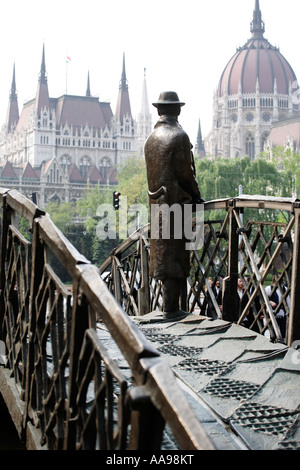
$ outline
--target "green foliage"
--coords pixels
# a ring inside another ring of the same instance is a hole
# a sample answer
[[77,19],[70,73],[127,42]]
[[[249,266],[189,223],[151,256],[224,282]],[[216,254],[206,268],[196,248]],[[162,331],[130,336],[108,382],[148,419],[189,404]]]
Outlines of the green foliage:
[[249,166],[245,170],[245,179],[244,183],[246,190],[244,193],[253,195],[257,194],[261,195],[276,196],[281,196],[282,192],[284,177],[285,175],[281,172],[278,169],[274,163],[268,161],[261,157],[257,157],[254,161],[251,161]]
[[290,149],[285,150],[280,146],[275,149],[272,158],[274,162],[286,175],[285,188],[283,188],[287,194],[287,196],[290,196],[290,192],[292,191],[298,195],[300,192],[300,155],[294,152]]
[[100,266],[107,258],[114,248],[115,248],[119,245],[120,241],[121,240],[115,239],[110,239],[108,238],[104,240],[99,239],[97,236],[93,236],[92,249],[92,262],[97,265]]
[[203,197],[207,200],[219,199],[238,196],[239,192],[239,186],[242,186],[244,194],[254,195],[256,194],[273,196],[280,195],[284,176],[276,167],[274,163],[259,157],[252,162],[249,157],[242,157],[244,158],[228,159],[219,158],[215,160],[207,158],[196,161],[196,170],[198,183]]
[[71,204],[66,202],[59,203],[58,200],[54,202],[49,202],[46,206],[45,210],[50,216],[56,226],[64,233],[66,229],[72,220],[74,214],[74,210]]
[[147,192],[148,188],[147,183],[147,177],[146,170],[145,159],[137,156],[129,157],[118,172],[118,189],[122,196],[127,196],[127,203],[129,207],[136,203],[141,204],[148,206],[148,197]]
[[94,187],[89,185],[86,190],[81,199],[77,201],[76,209],[78,216],[85,219],[85,226],[87,231],[94,231],[97,224],[97,208],[102,204],[112,204],[113,196],[113,192],[112,188],[102,188]]
[[21,217],[20,218],[20,224],[19,226],[21,234],[23,235],[26,240],[31,241],[32,236],[31,236],[29,224],[27,220],[25,218]]
[[88,187],[84,195],[77,203],[77,215],[85,220],[84,225],[86,233],[85,238],[88,243],[88,246],[85,245],[85,251],[82,251],[83,255],[88,248],[90,256],[89,258],[94,264],[99,265],[105,260],[115,246],[116,247],[120,242],[120,240],[107,238],[103,240],[98,238],[96,230],[99,219],[97,209],[101,204],[109,204],[112,208],[113,196],[113,191],[118,188],[108,188]]
[[84,223],[75,224],[77,223],[71,223],[68,227],[64,234],[80,253],[84,255],[88,260],[92,261],[93,254],[92,247],[94,236],[92,232],[87,231]]
[[[283,148],[273,149],[273,155],[272,159],[267,153],[261,153],[254,161],[247,157],[232,159],[212,159],[208,157],[195,161],[196,167],[197,179],[202,196],[207,200],[219,199],[239,196],[239,187],[241,184],[243,194],[284,197],[292,197],[298,186],[300,190],[300,159],[299,155],[294,155],[289,151],[284,152]],[[280,215],[275,211],[256,211],[247,209],[245,212],[245,220],[250,219],[276,221]],[[210,219],[222,218],[225,214],[214,212],[209,215]]]

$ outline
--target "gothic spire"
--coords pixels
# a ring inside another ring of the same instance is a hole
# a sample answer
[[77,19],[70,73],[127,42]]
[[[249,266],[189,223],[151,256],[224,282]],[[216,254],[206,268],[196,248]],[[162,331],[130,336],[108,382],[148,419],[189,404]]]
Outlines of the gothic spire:
[[87,86],[86,92],[86,96],[89,97],[91,96],[90,86],[90,82],[89,71],[88,71]]
[[131,109],[128,89],[128,85],[126,76],[125,65],[125,55],[123,52],[123,58],[122,73],[120,82],[119,87],[119,92],[117,104],[116,109],[115,117],[123,121],[124,116],[128,115],[131,119]]
[[9,99],[9,103],[7,113],[6,123],[8,132],[11,132],[16,125],[19,119],[19,113],[17,95],[16,87],[15,72],[15,65],[14,63],[13,69],[13,73],[12,82]]
[[125,55],[123,52],[123,60],[122,73],[121,77],[120,84],[119,88],[123,90],[127,90],[128,89],[128,85],[126,77],[125,64]]
[[252,34],[253,38],[262,38],[265,31],[265,24],[262,20],[262,17],[260,8],[259,4],[259,0],[255,0],[255,9],[253,12],[253,20],[250,25],[250,30]]
[[144,68],[144,76],[142,94],[141,110],[140,114],[143,114],[141,115],[146,116],[150,115],[149,106],[148,95],[147,91],[146,74],[146,68]]
[[139,149],[138,151],[141,156],[143,155],[145,141],[150,134],[152,130],[152,116],[149,107],[146,78],[146,68],[144,68],[144,75],[142,91],[142,97],[140,111],[138,115],[137,124],[137,132]]
[[40,67],[39,81],[47,81],[46,73],[45,60],[45,48],[43,44],[42,56],[41,69]]
[[47,79],[45,61],[45,48],[43,44],[42,59],[39,77],[38,86],[36,97],[36,102],[35,104],[36,110],[40,115],[41,108],[49,108],[49,96]]
[[195,153],[201,158],[205,156],[206,154],[204,145],[202,137],[202,134],[200,120],[199,118],[198,130],[196,146]]
[[13,75],[11,88],[10,97],[12,98],[16,98],[17,96],[16,88],[15,71],[15,65],[14,63],[13,70]]

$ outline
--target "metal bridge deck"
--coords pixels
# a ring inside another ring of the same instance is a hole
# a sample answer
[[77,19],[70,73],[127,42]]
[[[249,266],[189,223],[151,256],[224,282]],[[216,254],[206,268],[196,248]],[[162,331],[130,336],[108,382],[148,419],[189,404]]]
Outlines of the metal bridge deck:
[[185,319],[178,322],[163,322],[160,312],[153,312],[142,317],[133,317],[147,338],[167,360],[185,389],[191,405],[199,417],[200,421],[211,437],[217,449],[250,449],[255,450],[300,449],[300,352],[279,343],[272,343],[265,337],[238,325],[219,320],[213,320],[196,315],[190,315]]

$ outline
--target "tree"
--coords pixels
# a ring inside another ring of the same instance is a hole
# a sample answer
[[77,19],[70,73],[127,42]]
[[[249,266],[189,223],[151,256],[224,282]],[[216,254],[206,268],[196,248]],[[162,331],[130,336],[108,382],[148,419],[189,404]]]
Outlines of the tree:
[[76,211],[78,216],[85,219],[85,225],[88,230],[93,230],[97,223],[96,215],[98,206],[105,203],[112,204],[113,190],[109,187],[99,188],[98,186],[94,186],[88,185],[81,199],[77,201],[76,207]]
[[53,202],[50,202],[46,205],[45,210],[50,216],[56,226],[64,233],[67,227],[73,219],[75,211],[73,206],[69,203],[65,202],[60,203],[57,201]]
[[108,238],[102,239],[97,236],[97,226],[99,222],[98,210],[99,206],[106,204],[110,205],[113,211],[113,190],[110,186],[109,188],[88,187],[84,195],[77,203],[77,214],[85,220],[84,225],[86,232],[86,239],[89,244],[89,248],[91,255],[91,260],[94,264],[99,265],[108,257],[110,253],[120,242],[117,238],[113,239]]
[[220,158],[212,160],[208,158],[196,161],[196,170],[198,183],[203,197],[208,200],[232,197],[239,195],[239,185],[243,186],[243,193],[253,195],[257,194],[274,196],[281,195],[284,176],[279,170],[273,162],[270,162],[263,158],[257,158],[252,162],[249,157],[242,157],[244,158],[226,159]]
[[210,200],[231,197],[238,195],[239,187],[240,184],[244,184],[244,174],[246,169],[250,162],[250,158],[246,157],[243,159],[227,159],[219,158],[214,160],[207,158],[196,161],[196,175],[200,190],[202,195],[206,200]]
[[[243,190],[243,194],[253,195],[278,196],[286,196],[287,187],[291,187],[287,183],[287,172],[281,170],[275,162],[267,159],[266,155],[260,155],[253,161],[248,156],[240,158],[230,159],[219,158],[214,160],[207,158],[196,161],[196,166],[197,178],[201,193],[205,200],[209,200],[236,197],[239,193],[239,186],[241,185]],[[278,213],[271,211],[260,211],[248,209],[244,212],[245,220],[250,219],[274,221],[278,219]],[[214,211],[209,214],[210,220],[223,219],[225,215],[224,211]]]
[[148,196],[147,192],[148,188],[146,170],[145,159],[137,156],[132,156],[126,160],[118,172],[118,188],[122,196],[127,196],[127,201],[128,207],[136,203],[141,204],[148,206]]
[[245,170],[245,180],[244,184],[246,189],[245,193],[253,195],[257,194],[260,195],[278,196],[282,196],[283,183],[284,179],[284,174],[281,172],[279,170],[274,163],[267,160],[261,157],[257,157],[253,162],[252,160],[250,164]]
[[289,148],[285,149],[281,146],[272,149],[272,160],[277,167],[283,172],[285,178],[284,191],[284,196],[291,197],[298,195],[300,192],[300,155]]

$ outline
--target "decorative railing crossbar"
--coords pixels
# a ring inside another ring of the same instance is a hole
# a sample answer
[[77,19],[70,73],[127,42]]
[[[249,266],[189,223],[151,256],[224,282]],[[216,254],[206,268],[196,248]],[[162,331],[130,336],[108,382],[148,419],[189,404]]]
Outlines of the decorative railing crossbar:
[[[205,202],[204,242],[202,248],[191,252],[191,267],[184,303],[186,310],[242,324],[261,334],[269,336],[272,341],[281,341],[290,346],[295,340],[300,338],[300,291],[299,226],[300,204],[297,199],[245,195],[235,198]],[[148,234],[150,227],[146,225],[117,247],[100,267],[101,274],[110,289],[129,315],[141,315],[162,308],[162,283],[149,277],[148,260],[150,249]],[[222,292],[222,302],[217,303],[215,292],[216,280],[221,280]],[[283,309],[285,313],[286,332],[279,327],[278,314]],[[276,308],[272,307],[270,297],[277,288],[280,292],[279,299]],[[239,302],[237,291],[237,278],[242,278],[243,286],[242,298]],[[266,290],[274,275],[277,275],[271,293]],[[210,220],[215,214],[220,215],[220,211],[225,216],[220,220]],[[282,221],[284,215],[287,221]]]
[[[138,299],[139,311],[135,302],[132,283],[128,283],[125,274],[116,257],[114,265],[114,280],[122,278],[122,282],[109,284],[114,296],[101,277],[99,270],[80,254],[55,226],[50,217],[29,200],[14,190],[0,189],[0,199],[2,203],[0,297],[0,342],[6,346],[6,359],[0,368],[0,391],[12,416],[20,437],[25,441],[27,448],[58,449],[145,449],[154,450],[161,449],[165,423],[173,436],[176,448],[189,449],[213,449],[214,447],[191,408],[170,367],[149,342],[121,307],[124,296],[120,286],[125,286],[130,299],[124,303],[127,313],[145,313],[148,305],[147,251],[141,231],[137,239],[142,242],[139,247],[138,266],[133,259],[129,269],[139,281]],[[53,254],[73,279],[71,292],[62,282],[51,263]],[[30,235],[21,234],[24,220],[28,224]],[[107,345],[99,332],[107,335]],[[118,351],[118,357],[112,357],[115,347]],[[118,358],[126,364],[125,370],[119,363]],[[137,270],[142,265],[143,271]]]

